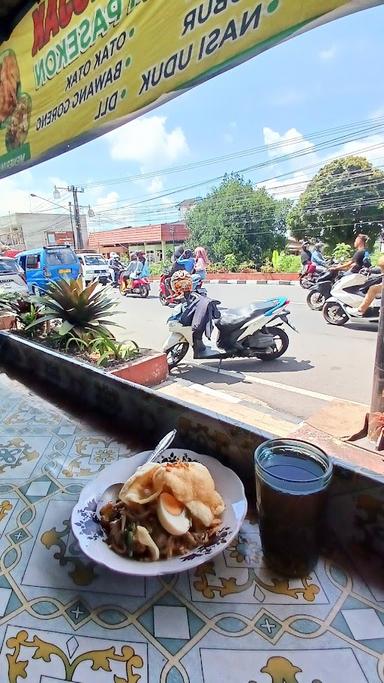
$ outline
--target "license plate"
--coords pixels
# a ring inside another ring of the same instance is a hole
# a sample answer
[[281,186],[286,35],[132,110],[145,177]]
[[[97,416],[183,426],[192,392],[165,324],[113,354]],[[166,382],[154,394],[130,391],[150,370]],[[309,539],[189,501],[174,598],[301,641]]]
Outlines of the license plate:
[[59,269],[59,274],[66,274],[71,273],[71,269]]

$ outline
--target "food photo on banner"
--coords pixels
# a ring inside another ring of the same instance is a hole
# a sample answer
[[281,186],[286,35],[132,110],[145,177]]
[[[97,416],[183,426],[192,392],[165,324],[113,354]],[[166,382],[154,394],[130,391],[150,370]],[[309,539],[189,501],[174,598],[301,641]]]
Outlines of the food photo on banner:
[[209,0],[185,3],[174,0],[42,0],[37,3],[24,3],[24,11],[7,39],[0,42],[0,178],[11,174],[73,148],[132,119],[190,88],[301,32],[351,12],[381,4],[382,0]]

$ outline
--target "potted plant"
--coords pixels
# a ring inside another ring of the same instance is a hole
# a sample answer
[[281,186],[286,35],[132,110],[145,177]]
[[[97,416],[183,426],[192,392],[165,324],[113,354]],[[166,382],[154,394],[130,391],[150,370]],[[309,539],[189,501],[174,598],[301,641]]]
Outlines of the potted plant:
[[105,288],[101,288],[96,281],[85,287],[81,280],[71,281],[61,280],[50,284],[45,292],[37,297],[32,297],[21,302],[11,302],[17,322],[14,328],[17,334],[27,336],[38,342],[42,350],[46,347],[59,354],[68,354],[83,362],[102,368],[105,372],[149,386],[165,380],[168,374],[168,369],[165,355],[147,350],[140,350],[135,342],[118,342],[109,327],[114,324],[110,319],[115,314],[116,302]]
[[[28,294],[13,292],[0,292],[0,329],[6,329],[25,330],[32,323],[37,323],[40,316],[39,309],[31,300]],[[37,327],[29,332],[30,336],[37,336],[40,327],[41,332],[41,324]]]

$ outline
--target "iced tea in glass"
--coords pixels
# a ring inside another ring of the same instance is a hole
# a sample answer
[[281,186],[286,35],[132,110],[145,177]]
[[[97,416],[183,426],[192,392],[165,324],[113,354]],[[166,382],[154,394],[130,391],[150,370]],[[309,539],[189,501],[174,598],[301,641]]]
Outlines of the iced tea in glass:
[[255,452],[256,492],[261,542],[266,563],[279,574],[292,577],[302,577],[308,575],[314,567],[319,555],[321,522],[324,521],[323,517],[326,494],[332,475],[332,464],[327,455],[320,449],[305,442],[292,439],[279,439],[268,441],[258,447]]

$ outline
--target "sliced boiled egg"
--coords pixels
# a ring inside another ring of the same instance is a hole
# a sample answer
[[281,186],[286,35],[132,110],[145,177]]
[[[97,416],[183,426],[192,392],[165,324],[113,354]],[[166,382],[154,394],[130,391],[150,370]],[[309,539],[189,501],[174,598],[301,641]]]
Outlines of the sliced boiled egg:
[[185,534],[190,529],[190,523],[185,506],[178,501],[175,497],[168,493],[164,492],[159,497],[157,505],[157,515],[160,523],[165,530],[172,535],[177,536]]

